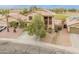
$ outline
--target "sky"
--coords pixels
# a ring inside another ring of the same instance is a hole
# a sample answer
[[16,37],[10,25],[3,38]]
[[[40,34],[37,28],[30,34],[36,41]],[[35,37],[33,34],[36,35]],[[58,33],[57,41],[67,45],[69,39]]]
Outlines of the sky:
[[13,9],[24,8],[28,8],[34,6],[36,6],[42,8],[72,8],[79,9],[79,5],[0,5],[0,9],[8,9],[6,8]]

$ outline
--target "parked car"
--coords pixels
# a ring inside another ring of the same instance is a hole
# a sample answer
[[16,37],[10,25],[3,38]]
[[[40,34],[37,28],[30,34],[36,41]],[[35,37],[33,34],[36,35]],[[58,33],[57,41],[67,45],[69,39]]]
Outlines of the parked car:
[[7,28],[4,26],[0,26],[0,32],[4,30],[5,29]]

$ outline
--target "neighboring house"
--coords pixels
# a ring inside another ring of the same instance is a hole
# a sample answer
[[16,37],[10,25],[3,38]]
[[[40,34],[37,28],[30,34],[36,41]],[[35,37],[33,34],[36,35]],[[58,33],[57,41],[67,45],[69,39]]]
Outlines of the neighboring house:
[[68,17],[66,22],[68,30],[68,32],[73,33],[78,33],[79,35],[79,16],[70,16],[72,17]]
[[[13,12],[8,14],[9,15],[8,20],[8,22],[10,22],[14,21],[19,22],[20,20],[25,21],[26,20],[26,16],[19,14],[21,13],[16,13]],[[6,17],[1,15],[0,16],[0,26],[7,26],[6,19]]]
[[[11,17],[8,17],[14,19],[15,22],[16,21],[20,21],[18,20],[26,21],[27,20],[26,16],[22,15],[19,13],[10,13],[9,16]],[[9,20],[9,21],[13,21],[14,20]]]
[[46,10],[36,11],[30,12],[27,16],[27,21],[28,23],[32,21],[33,17],[33,16],[37,15],[41,15],[41,16],[43,19],[45,26],[46,31],[47,30],[51,28],[52,29],[54,29],[54,15],[56,14],[50,11],[45,9]]

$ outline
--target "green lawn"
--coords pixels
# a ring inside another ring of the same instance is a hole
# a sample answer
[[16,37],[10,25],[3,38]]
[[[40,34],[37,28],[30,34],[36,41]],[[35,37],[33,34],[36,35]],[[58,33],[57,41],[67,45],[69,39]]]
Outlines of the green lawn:
[[58,14],[54,15],[55,18],[59,20],[67,20],[65,19],[69,16],[62,14]]

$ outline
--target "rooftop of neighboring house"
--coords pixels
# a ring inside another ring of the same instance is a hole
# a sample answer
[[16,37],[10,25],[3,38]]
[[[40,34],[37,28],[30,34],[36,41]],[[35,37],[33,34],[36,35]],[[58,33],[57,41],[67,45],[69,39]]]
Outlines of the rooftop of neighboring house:
[[26,16],[22,15],[19,13],[10,13],[9,16],[15,19],[19,19],[24,20],[26,19]]
[[35,11],[38,13],[44,16],[51,16],[55,15],[55,13],[50,11],[46,9],[42,10],[44,11]]
[[66,24],[70,26],[71,25],[79,23],[79,16],[71,16],[67,18],[66,23]]
[[[26,18],[27,17],[19,13],[17,13],[11,12],[13,13],[9,13],[9,19],[8,17],[9,20],[7,21],[16,21],[21,20],[25,21]],[[5,23],[6,21],[6,17],[1,15],[0,13],[0,20],[4,21]]]
[[22,19],[23,20],[28,18],[26,16],[31,15],[29,16],[31,16],[35,14],[40,14],[44,16],[51,16],[55,15],[55,13],[49,10],[45,9],[41,10],[37,10],[29,12],[25,17],[25,15],[20,14],[20,11],[22,10],[11,10],[11,13],[9,15],[14,18],[17,19]]
[[35,13],[45,16],[52,16],[56,14],[56,13],[53,12],[49,10],[45,9],[41,10],[36,10],[28,13],[28,16],[30,14],[34,15],[31,13]]

